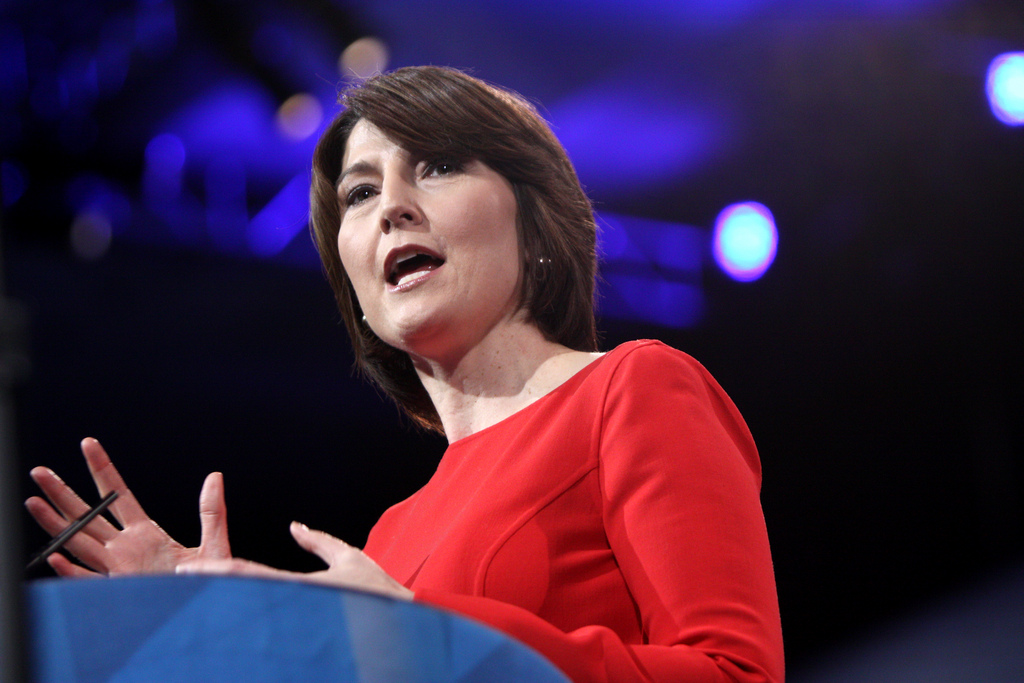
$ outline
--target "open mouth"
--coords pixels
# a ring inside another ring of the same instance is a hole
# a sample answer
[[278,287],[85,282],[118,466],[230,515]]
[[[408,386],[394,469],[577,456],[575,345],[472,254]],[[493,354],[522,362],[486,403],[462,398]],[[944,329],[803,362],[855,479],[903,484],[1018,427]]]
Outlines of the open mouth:
[[412,280],[422,274],[433,270],[444,264],[444,260],[427,253],[419,252],[411,252],[396,259],[389,271],[387,280],[393,287]]

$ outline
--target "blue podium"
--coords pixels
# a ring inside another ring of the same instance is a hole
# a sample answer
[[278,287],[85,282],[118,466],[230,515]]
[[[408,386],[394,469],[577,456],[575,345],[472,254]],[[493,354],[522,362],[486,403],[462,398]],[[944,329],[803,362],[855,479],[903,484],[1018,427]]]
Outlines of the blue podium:
[[27,585],[27,603],[33,679],[38,682],[83,683],[98,681],[231,682],[326,681],[372,683],[508,682],[567,683],[565,676],[534,651],[491,628],[462,617],[422,605],[359,592],[284,581],[230,577],[194,576],[156,576],[111,579],[43,580]]

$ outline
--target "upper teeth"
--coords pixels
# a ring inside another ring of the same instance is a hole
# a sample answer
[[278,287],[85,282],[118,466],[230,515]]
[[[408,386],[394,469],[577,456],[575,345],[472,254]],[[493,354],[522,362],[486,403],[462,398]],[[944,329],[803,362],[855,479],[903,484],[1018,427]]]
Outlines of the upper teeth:
[[420,252],[411,252],[407,254],[402,256],[401,256],[396,259],[396,265],[397,265],[405,261],[420,255]]

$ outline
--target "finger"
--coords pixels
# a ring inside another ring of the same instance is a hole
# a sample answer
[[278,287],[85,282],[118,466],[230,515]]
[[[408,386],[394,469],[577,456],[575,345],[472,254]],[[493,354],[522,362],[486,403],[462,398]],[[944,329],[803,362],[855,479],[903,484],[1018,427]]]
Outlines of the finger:
[[[91,524],[65,542],[63,548],[87,565],[101,571],[106,571],[109,558],[109,553],[103,540],[90,533],[86,533]],[[56,536],[65,530],[69,524],[67,520],[56,512],[42,499],[38,497],[32,497],[25,502],[26,508],[43,529],[52,536]]]
[[[101,571],[106,571],[109,558],[109,552],[103,542],[88,534],[83,531],[75,534],[63,544],[63,548],[87,565]],[[53,536],[57,536],[68,526],[68,522],[50,508],[42,499],[35,497],[26,502],[26,506],[42,528]]]
[[236,558],[232,559],[199,559],[178,565],[175,569],[176,574],[238,575],[243,576],[251,576],[267,578],[294,578],[295,574],[250,561]]
[[315,554],[330,566],[337,564],[340,558],[347,553],[358,553],[362,552],[343,541],[324,532],[312,530],[305,525],[298,522],[292,522],[289,529],[293,537],[300,546],[307,551]]
[[301,546],[308,551],[316,554],[327,563],[329,568],[324,571],[295,575],[301,580],[339,587],[345,587],[374,592],[393,597],[409,600],[413,598],[413,592],[397,582],[359,549],[323,532],[311,530],[303,524],[293,522],[290,527],[291,534]]
[[34,496],[25,501],[26,508],[40,526],[51,536],[56,536],[69,526],[69,521],[41,498],[37,496]]
[[124,526],[135,523],[149,521],[148,517],[114,466],[105,450],[95,438],[88,437],[82,441],[81,448],[87,464],[101,496],[105,496],[112,490],[116,490],[119,494],[117,500],[110,506],[111,514]]
[[99,577],[101,575],[73,563],[61,554],[55,554],[47,558],[47,562],[59,576],[73,578]]
[[217,471],[208,475],[201,490],[199,501],[201,528],[201,541],[198,556],[204,559],[227,559],[231,557],[230,545],[228,535],[226,506],[224,496],[223,475]]
[[[52,522],[47,527],[35,513],[53,513],[46,518],[53,520],[60,517],[58,533],[67,525],[67,521],[77,519],[89,511],[90,507],[50,469],[43,467],[36,467],[29,474],[50,501],[52,508],[39,498],[33,497],[38,502],[26,503],[31,513],[51,535],[56,535],[52,528],[56,522]],[[101,540],[109,540],[119,531],[103,517],[97,517],[86,527],[85,532]]]

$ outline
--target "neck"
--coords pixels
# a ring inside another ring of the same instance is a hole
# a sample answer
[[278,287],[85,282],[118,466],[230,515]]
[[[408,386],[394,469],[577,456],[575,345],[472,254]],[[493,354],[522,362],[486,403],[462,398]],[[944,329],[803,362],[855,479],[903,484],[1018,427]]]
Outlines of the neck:
[[562,345],[548,341],[534,325],[516,321],[492,330],[490,334],[466,351],[449,358],[429,358],[413,355],[414,366],[439,415],[449,443],[463,438],[503,420],[553,390],[599,355],[574,351]]

